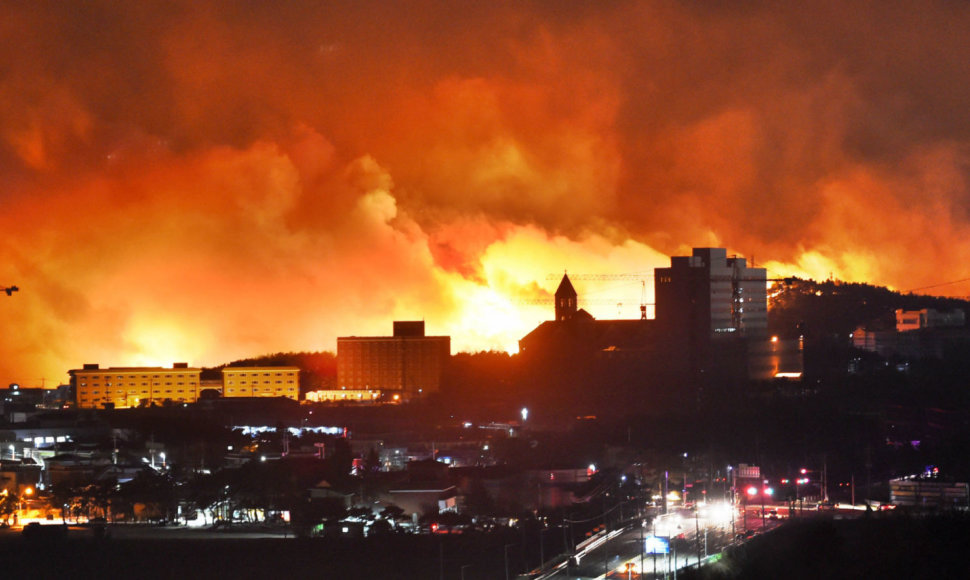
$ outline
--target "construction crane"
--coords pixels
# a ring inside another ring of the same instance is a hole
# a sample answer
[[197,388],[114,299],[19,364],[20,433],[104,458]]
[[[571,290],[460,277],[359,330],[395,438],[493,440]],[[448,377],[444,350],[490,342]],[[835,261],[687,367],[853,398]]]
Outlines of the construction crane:
[[12,296],[13,293],[19,291],[19,288],[16,286],[11,286],[7,287],[3,287],[3,291],[5,292],[7,296]]

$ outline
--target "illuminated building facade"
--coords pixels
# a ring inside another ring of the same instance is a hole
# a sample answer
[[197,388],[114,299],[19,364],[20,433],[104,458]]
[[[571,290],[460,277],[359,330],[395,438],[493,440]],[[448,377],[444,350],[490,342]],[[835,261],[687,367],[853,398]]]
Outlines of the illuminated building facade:
[[306,392],[306,401],[324,403],[375,403],[381,400],[382,394],[380,390],[358,390],[336,389],[322,389]]
[[75,395],[77,408],[126,408],[168,404],[194,402],[198,399],[201,369],[188,367],[187,363],[175,363],[171,369],[160,367],[114,367],[101,369],[98,364],[85,364],[83,368],[69,371],[70,379]]
[[918,310],[909,310],[899,309],[895,310],[897,332],[906,332],[930,328],[959,328],[964,327],[966,323],[964,310],[956,309],[949,311],[939,311],[930,307]]
[[912,360],[933,358],[942,360],[949,353],[961,352],[970,341],[970,330],[966,326],[966,317],[962,308],[949,311],[941,311],[930,308],[917,310],[896,309],[895,314],[895,328],[888,328],[876,320],[871,328],[864,326],[856,328],[850,336],[851,345],[855,348],[875,353],[884,358],[899,357]]
[[223,381],[222,397],[284,397],[295,400],[299,400],[299,375],[300,369],[296,367],[226,367],[222,369]]
[[98,364],[85,364],[83,368],[69,371],[71,385],[75,394],[75,400],[77,408],[132,408],[197,402],[203,389],[217,390],[222,397],[284,397],[299,401],[299,369],[295,367],[228,367],[223,370],[222,384],[201,381],[201,368],[191,368],[185,363],[175,363],[172,368],[154,367],[114,367],[101,369]]
[[425,336],[424,321],[394,321],[392,337],[338,337],[337,342],[337,385],[339,390],[362,391],[380,390],[388,402],[395,398],[407,401],[439,391],[445,368],[450,357],[450,336]]

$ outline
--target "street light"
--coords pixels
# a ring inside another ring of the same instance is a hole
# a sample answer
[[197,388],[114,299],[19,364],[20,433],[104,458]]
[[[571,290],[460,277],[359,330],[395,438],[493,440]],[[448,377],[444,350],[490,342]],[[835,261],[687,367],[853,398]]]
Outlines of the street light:
[[[810,479],[807,477],[802,478],[796,478],[796,495],[795,500],[799,507],[799,512],[803,511],[803,504],[800,497],[800,486],[810,483]],[[802,469],[801,472],[802,474],[806,473],[806,469]]]
[[[765,496],[772,496],[774,489],[768,486],[768,480],[764,480],[762,488],[760,490],[754,485],[749,486],[746,491],[749,498],[754,499],[760,492],[761,506],[761,513],[763,525],[763,529],[766,528],[765,505]],[[745,521],[746,519],[746,513],[745,515]]]
[[[727,470],[731,476],[730,500],[731,510],[731,528],[732,538],[736,535],[735,520],[737,508],[736,501],[736,481],[733,466],[728,465]],[[725,478],[725,485],[727,482],[727,478]]]
[[34,491],[33,487],[28,486],[24,490],[18,501],[19,505],[18,506],[19,515],[22,522],[23,516],[24,502],[29,500],[29,496],[33,495]]

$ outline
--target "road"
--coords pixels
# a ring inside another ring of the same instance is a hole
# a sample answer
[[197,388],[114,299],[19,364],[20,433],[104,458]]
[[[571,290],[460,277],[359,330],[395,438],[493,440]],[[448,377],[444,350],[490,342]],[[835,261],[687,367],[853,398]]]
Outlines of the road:
[[[543,579],[623,579],[636,580],[674,578],[675,570],[696,566],[710,556],[717,554],[731,544],[775,529],[791,516],[849,518],[859,517],[863,512],[858,507],[846,506],[823,512],[813,509],[790,513],[787,505],[744,506],[731,519],[730,508],[718,515],[703,508],[698,512],[673,509],[669,514],[650,517],[642,528],[631,522],[623,529],[599,537],[579,551],[570,566],[563,565],[537,577]],[[669,554],[645,554],[645,540],[652,535],[669,540]]]
[[[650,519],[642,528],[633,522],[622,530],[612,532],[609,536],[602,535],[579,551],[570,565],[564,565],[538,578],[547,579],[580,579],[627,578],[631,579],[662,578],[672,578],[676,569],[697,565],[699,554],[701,560],[711,554],[715,554],[733,541],[730,519],[717,521],[700,519],[692,512],[678,512]],[[645,540],[655,532],[658,537],[669,538],[670,554],[645,554]]]

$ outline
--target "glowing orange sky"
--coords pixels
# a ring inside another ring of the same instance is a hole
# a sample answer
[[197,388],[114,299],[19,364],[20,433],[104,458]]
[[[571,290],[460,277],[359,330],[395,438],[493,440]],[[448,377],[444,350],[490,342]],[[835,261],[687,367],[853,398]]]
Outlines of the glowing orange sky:
[[[0,299],[0,384],[55,385],[83,363],[212,365],[275,351],[334,350],[337,335],[389,334],[394,319],[425,319],[428,333],[452,335],[453,350],[513,349],[518,339],[551,314],[551,306],[535,305],[559,283],[552,273],[645,273],[696,246],[725,246],[777,274],[865,281],[907,290],[970,277],[970,125],[969,4],[949,2],[873,3],[815,2],[800,6],[675,1],[462,3],[434,2],[209,2],[195,1],[3,3],[0,16],[0,285],[17,284],[22,292]],[[639,284],[575,283],[598,317],[638,317]],[[970,295],[968,285],[950,285],[938,293]]]

